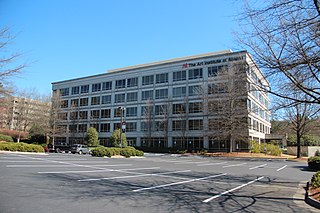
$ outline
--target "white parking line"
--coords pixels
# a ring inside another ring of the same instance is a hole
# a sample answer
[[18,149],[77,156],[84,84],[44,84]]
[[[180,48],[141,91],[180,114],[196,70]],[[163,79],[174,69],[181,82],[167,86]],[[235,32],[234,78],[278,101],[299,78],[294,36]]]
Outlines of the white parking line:
[[[185,170],[181,171],[168,172],[160,173],[146,174],[134,175],[126,176],[122,176],[107,178],[102,178],[90,179],[86,179],[78,180],[79,182],[92,181],[106,180],[121,179],[134,178],[138,177],[153,176],[165,176],[165,173],[166,174],[173,174],[180,173],[189,172],[192,170]],[[174,178],[176,178],[171,176],[170,177]],[[170,176],[166,176],[167,177],[169,177]]]
[[194,161],[190,162],[176,162],[175,164],[179,165],[182,164],[195,164],[204,163],[211,162],[209,161],[205,161],[201,162],[197,161]]
[[[117,170],[111,169],[105,169],[93,170],[73,171],[59,171],[43,172],[37,172],[40,174],[59,174],[76,173],[94,173],[116,171],[121,171],[138,170],[144,170],[155,169],[159,169],[159,167],[153,167],[149,168],[142,168],[126,169]],[[126,165],[130,165],[132,164],[128,164]],[[116,164],[115,166],[117,166]]]
[[[12,168],[28,168],[28,167],[33,168],[42,167],[40,168],[45,167],[51,168],[58,167],[56,168],[63,167],[74,167],[74,165],[64,165],[48,164],[39,164],[35,165],[8,165],[5,167]],[[100,168],[101,169],[105,169],[100,167],[108,167],[125,166],[130,166],[133,164],[126,164],[110,165],[102,164],[100,165],[91,165],[91,166]]]
[[235,164],[231,165],[223,166],[223,168],[233,167],[240,166],[247,164],[248,163],[241,163],[239,164]]
[[282,170],[288,166],[286,165],[276,170],[278,172]]
[[264,164],[262,165],[261,165],[249,168],[249,170],[251,170],[264,167],[268,164]]
[[201,164],[196,165],[198,166],[204,166],[215,165],[219,165],[228,163],[227,160],[226,162],[213,163]]
[[5,161],[0,160],[0,163],[38,163],[38,161],[32,160],[34,161],[24,160],[3,160]]
[[221,176],[227,175],[227,173],[222,173],[224,174],[215,175],[201,178],[193,179],[185,181],[170,183],[171,184],[166,184],[150,187],[137,189],[132,191],[137,192],[147,190],[155,189],[158,188],[162,188],[164,187],[176,185],[188,183],[201,180],[210,179],[208,178],[213,178]]
[[245,184],[243,184],[239,186],[224,192],[214,196],[203,201],[205,203],[210,202],[212,200],[217,198],[221,196],[229,193],[244,187],[249,185],[264,178],[263,176],[261,177],[260,177],[256,179]]

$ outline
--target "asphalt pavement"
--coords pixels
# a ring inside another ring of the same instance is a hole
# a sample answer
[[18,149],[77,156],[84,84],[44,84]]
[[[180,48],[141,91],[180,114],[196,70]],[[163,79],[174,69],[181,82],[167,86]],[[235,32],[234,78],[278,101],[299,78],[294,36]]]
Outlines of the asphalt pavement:
[[310,180],[314,172],[308,171],[306,162],[297,162],[275,159],[249,159],[216,157],[208,158],[192,156],[146,154],[144,158],[100,158],[87,155],[61,154],[51,153],[47,155],[25,155],[14,153],[0,154],[0,213],[30,213],[91,212],[95,213],[106,212],[215,212],[312,212],[318,211],[303,202],[303,187],[306,181]]

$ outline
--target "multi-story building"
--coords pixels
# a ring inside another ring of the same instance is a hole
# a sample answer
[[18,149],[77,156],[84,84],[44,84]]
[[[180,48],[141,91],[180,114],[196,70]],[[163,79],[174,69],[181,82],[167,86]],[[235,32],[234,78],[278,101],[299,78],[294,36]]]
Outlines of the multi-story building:
[[48,102],[36,100],[30,98],[22,97],[7,96],[0,98],[0,128],[11,130],[23,131],[25,132],[29,130],[33,124],[44,125],[44,122],[49,122],[51,106],[49,100]]
[[[102,74],[52,83],[53,93],[59,94],[61,105],[59,125],[66,129],[67,137],[59,137],[56,141],[72,143],[83,142],[85,133],[90,126],[95,127],[99,133],[100,144],[111,146],[109,138],[114,130],[121,127],[120,120],[125,121],[127,140],[131,146],[152,147],[176,147],[182,149],[208,149],[224,151],[230,149],[230,137],[223,138],[214,136],[222,134],[218,126],[228,126],[222,123],[227,119],[218,113],[214,114],[211,103],[218,100],[222,102],[228,99],[232,107],[236,100],[231,100],[229,94],[233,93],[237,99],[241,99],[243,104],[241,110],[237,109],[238,115],[230,116],[233,121],[240,113],[242,125],[241,129],[242,135],[236,134],[232,137],[231,146],[232,150],[246,150],[250,148],[250,140],[260,141],[265,139],[265,134],[270,133],[271,124],[269,120],[270,114],[268,107],[269,99],[266,90],[270,86],[250,55],[245,51],[233,52],[229,50],[156,62],[112,70]],[[245,89],[243,93],[234,86],[232,91],[224,86],[235,81]],[[219,77],[220,73],[231,73],[233,69],[238,69],[233,75],[229,74]],[[212,127],[212,120],[219,122]]]

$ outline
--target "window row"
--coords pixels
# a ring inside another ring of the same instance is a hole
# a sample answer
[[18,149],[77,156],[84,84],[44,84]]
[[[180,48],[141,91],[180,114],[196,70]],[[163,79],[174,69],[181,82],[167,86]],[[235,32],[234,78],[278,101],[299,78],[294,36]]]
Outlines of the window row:
[[[111,118],[111,109],[98,109],[89,111],[83,110],[73,109],[70,111],[69,120],[88,119]],[[202,102],[193,102],[195,103],[183,104],[180,103],[176,104],[172,104],[172,110],[172,114],[178,115],[186,114],[183,116],[187,116],[186,112],[187,113],[203,113],[203,107]],[[167,116],[171,113],[169,110],[171,108],[169,104],[163,104],[165,105],[145,106],[141,106],[141,116],[152,116],[156,115]],[[122,116],[127,117],[134,117],[138,116],[138,112],[137,107],[127,107]],[[62,112],[57,114],[60,120],[68,120],[68,112]],[[124,111],[119,110],[118,108],[114,108],[114,117],[121,117],[121,113]]]
[[[203,121],[201,120],[190,120],[186,121],[176,120],[172,122],[172,131],[202,130],[203,128]],[[168,131],[168,125],[167,125],[162,121],[156,121],[155,123],[147,122],[141,122],[141,131],[145,132],[146,131]],[[70,124],[69,127],[69,133],[87,132],[88,125],[86,124]],[[99,132],[110,132],[110,123],[91,123],[89,126],[94,128]],[[137,122],[126,122],[126,132],[136,132],[137,130]],[[120,129],[120,123],[113,123],[113,130]]]

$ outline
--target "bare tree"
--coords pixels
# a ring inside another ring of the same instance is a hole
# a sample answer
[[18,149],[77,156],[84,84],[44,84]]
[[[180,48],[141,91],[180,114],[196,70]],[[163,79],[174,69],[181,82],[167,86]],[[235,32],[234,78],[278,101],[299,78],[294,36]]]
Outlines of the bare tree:
[[[319,0],[272,0],[263,2],[257,1],[245,2],[245,7],[243,12],[239,18],[239,22],[242,27],[242,33],[237,35],[241,44],[252,53],[256,62],[263,71],[273,86],[267,89],[270,93],[282,98],[288,99],[296,102],[320,104],[320,68],[319,64],[320,60],[320,33],[320,4]],[[303,96],[297,95],[287,88],[292,88],[293,84],[295,92],[304,94]]]
[[279,101],[277,108],[283,111],[282,115],[283,119],[288,120],[290,124],[289,126],[295,133],[297,141],[297,158],[300,158],[301,154],[301,141],[304,135],[308,133],[311,127],[311,123],[313,122],[317,115],[320,109],[317,104],[301,103],[297,102],[293,103],[289,100],[281,100],[283,101]]
[[248,140],[248,111],[246,105],[247,92],[246,83],[246,68],[245,64],[241,62],[239,63],[234,62],[224,69],[219,72],[216,77],[209,81],[208,90],[208,107],[207,112],[208,114],[209,138],[216,140],[229,142],[229,151],[232,152],[237,148],[236,141],[240,142],[242,140]]
[[188,129],[187,123],[188,125],[189,115],[187,110],[188,106],[188,99],[187,97],[183,99],[183,102],[175,104],[174,103],[172,108],[173,113],[173,117],[176,116],[177,120],[175,120],[175,127],[176,129],[180,134],[182,141],[181,148],[185,146],[185,148],[188,148],[188,139],[187,135]]
[[12,93],[7,85],[8,81],[9,78],[20,73],[22,69],[26,67],[26,64],[20,64],[16,65],[16,61],[20,58],[22,54],[20,53],[12,53],[8,54],[9,50],[8,49],[10,45],[13,41],[15,37],[11,35],[10,31],[9,33],[9,28],[5,27],[0,29],[0,82],[0,95],[3,96],[1,95]]
[[149,145],[151,144],[152,135],[154,119],[154,105],[152,100],[147,100],[146,105],[143,109],[144,109],[143,113],[144,125],[144,129]]

